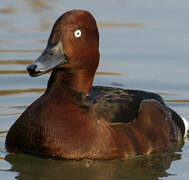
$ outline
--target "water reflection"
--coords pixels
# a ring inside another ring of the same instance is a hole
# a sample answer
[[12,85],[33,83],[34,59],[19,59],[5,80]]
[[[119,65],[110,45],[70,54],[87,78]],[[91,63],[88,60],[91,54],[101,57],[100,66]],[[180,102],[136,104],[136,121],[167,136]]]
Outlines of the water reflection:
[[43,88],[31,88],[27,89],[15,89],[11,90],[13,89],[7,90],[0,90],[0,96],[3,96],[16,94],[29,93],[41,93],[45,91],[45,89]]
[[171,100],[166,100],[166,102],[170,102],[179,103],[189,103],[189,99],[169,99]]
[[8,8],[6,8],[0,9],[0,14],[10,14],[14,13],[14,8],[10,7]]
[[20,112],[16,112],[18,113],[10,113],[6,114],[4,113],[0,113],[0,117],[3,116],[1,117],[6,117],[7,116],[8,117],[18,115],[20,115]]
[[0,60],[0,65],[9,65],[7,64],[14,65],[18,65],[16,64],[23,65],[27,65],[32,63],[34,61],[32,60]]
[[[188,78],[188,48],[188,24],[184,22],[184,17],[188,12],[187,1],[171,3],[166,1],[163,7],[160,1],[140,1],[135,0],[97,1],[93,1],[81,0],[83,1],[37,0],[16,1],[2,0],[0,10],[0,23],[1,27],[0,34],[0,117],[0,169],[1,175],[0,179],[14,179],[9,176],[19,179],[25,179],[29,180],[38,179],[92,179],[96,180],[127,179],[134,180],[143,179],[152,180],[162,177],[170,176],[166,171],[168,169],[179,174],[178,179],[182,179],[182,174],[188,175],[188,162],[185,164],[189,155],[182,152],[182,160],[173,168],[169,168],[173,161],[181,158],[181,155],[175,153],[144,157],[122,161],[118,160],[102,162],[96,161],[60,161],[48,159],[43,159],[20,154],[8,154],[4,147],[5,137],[8,129],[29,104],[38,96],[45,91],[46,84],[42,83],[47,78],[42,78],[34,80],[29,79],[26,75],[25,67],[29,64],[42,52],[56,17],[68,9],[75,8],[82,8],[87,9],[93,13],[97,19],[100,28],[101,50],[101,62],[106,62],[97,74],[104,77],[97,77],[95,82],[99,85],[118,86],[118,87],[147,90],[155,92],[160,92],[170,105],[180,111],[180,114],[185,117],[189,117]],[[9,162],[12,166],[11,171],[3,170],[10,167],[5,166],[3,162]],[[114,13],[111,9],[117,10]],[[108,5],[109,8],[104,9]],[[5,155],[7,161],[4,160]]]
[[[0,75],[3,74],[27,74],[29,73],[25,70],[0,70]],[[96,75],[100,75],[111,76],[118,76],[123,75],[123,73],[115,72],[96,72]]]
[[113,28],[111,27],[115,28],[118,27],[116,28],[123,27],[132,27],[136,28],[140,27],[138,28],[145,26],[143,24],[133,23],[125,23],[121,22],[123,23],[119,22],[99,22],[97,23],[98,27],[107,28]]
[[26,74],[26,70],[0,70],[0,74]]
[[53,7],[52,3],[49,2],[44,0],[27,0],[26,2],[28,3],[28,7],[29,7],[33,8],[30,10],[35,13],[38,12],[42,11],[41,10],[41,8],[44,9],[42,8],[47,9],[51,9]]
[[40,53],[44,50],[37,49],[0,49],[0,53]]
[[69,180],[76,179],[105,180],[117,179],[138,180],[140,179],[151,180],[159,179],[159,177],[166,177],[170,175],[166,171],[170,166],[172,161],[181,159],[181,155],[176,153],[172,153],[168,154],[166,153],[162,153],[147,157],[140,157],[133,159],[122,160],[100,161],[85,160],[79,161],[66,161],[60,160],[44,159],[27,155],[19,154],[10,154],[6,156],[5,160],[9,162],[12,166],[11,171],[15,171],[19,172],[17,179],[27,179],[27,180],[36,178],[40,180],[43,179],[64,179]]

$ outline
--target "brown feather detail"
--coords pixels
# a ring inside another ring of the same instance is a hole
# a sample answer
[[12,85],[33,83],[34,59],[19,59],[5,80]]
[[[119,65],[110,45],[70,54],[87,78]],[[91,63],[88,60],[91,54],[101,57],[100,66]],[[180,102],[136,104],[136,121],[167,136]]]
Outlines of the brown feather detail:
[[[182,142],[182,135],[184,130],[182,122],[177,114],[166,107],[161,97],[157,94],[142,91],[124,90],[117,88],[99,87],[95,87],[91,89],[93,80],[99,61],[99,35],[95,20],[89,12],[80,10],[73,10],[64,14],[56,21],[49,39],[48,44],[54,44],[61,40],[63,45],[63,50],[68,60],[66,64],[56,67],[53,71],[50,78],[46,92],[26,109],[9,130],[6,139],[6,146],[9,151],[17,152],[23,152],[41,156],[70,159],[80,159],[84,158],[97,159],[106,159],[121,158],[143,154],[148,154],[153,152],[168,151],[172,149],[176,143]],[[76,29],[81,29],[82,36],[78,38],[73,37]],[[86,95],[90,92],[89,96]]]

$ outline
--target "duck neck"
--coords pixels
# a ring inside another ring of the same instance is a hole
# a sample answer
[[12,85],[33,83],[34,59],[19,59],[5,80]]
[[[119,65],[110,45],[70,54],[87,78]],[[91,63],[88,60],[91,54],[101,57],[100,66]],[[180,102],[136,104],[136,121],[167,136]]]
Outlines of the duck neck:
[[96,72],[90,72],[83,70],[82,70],[75,72],[71,72],[66,70],[62,70],[61,68],[59,69],[54,69],[49,80],[47,88],[47,92],[56,90],[54,88],[58,89],[56,88],[62,89],[67,88],[72,89],[85,95],[85,96],[89,93],[92,86],[93,80],[95,73]]

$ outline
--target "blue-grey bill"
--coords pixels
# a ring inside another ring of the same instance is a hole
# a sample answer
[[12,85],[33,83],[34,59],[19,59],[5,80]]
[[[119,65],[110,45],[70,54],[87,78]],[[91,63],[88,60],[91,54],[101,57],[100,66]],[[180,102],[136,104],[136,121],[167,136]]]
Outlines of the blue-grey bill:
[[66,56],[64,53],[62,43],[60,40],[58,43],[51,45],[48,44],[47,48],[44,51],[39,58],[32,63],[32,64],[27,67],[27,69],[30,75],[31,76],[36,77],[34,76],[39,76],[46,73],[51,70],[60,65],[62,65],[66,63],[67,61]]

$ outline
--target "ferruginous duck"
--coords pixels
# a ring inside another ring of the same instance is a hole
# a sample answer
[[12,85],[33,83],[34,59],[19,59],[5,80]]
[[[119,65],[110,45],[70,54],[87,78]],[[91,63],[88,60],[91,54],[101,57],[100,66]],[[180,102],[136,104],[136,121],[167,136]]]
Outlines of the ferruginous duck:
[[47,47],[39,58],[26,68],[31,76],[39,76],[48,72],[52,71],[45,93],[29,106],[10,128],[6,138],[6,147],[9,152],[22,152],[40,156],[64,159],[80,159],[84,158],[101,160],[119,158],[125,158],[130,156],[143,155],[152,153],[172,150],[176,144],[182,142],[186,129],[183,119],[174,111],[165,105],[164,101],[159,95],[154,93],[136,90],[123,90],[125,89],[98,86],[92,87],[94,76],[99,63],[99,34],[95,19],[90,13],[84,10],[71,10],[60,16],[54,25],[48,41]]

